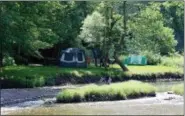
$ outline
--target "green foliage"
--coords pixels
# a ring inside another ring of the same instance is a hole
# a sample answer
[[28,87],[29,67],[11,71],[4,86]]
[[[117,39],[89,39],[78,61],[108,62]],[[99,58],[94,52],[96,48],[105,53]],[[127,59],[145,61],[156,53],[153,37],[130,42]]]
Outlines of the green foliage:
[[164,54],[173,53],[175,49],[177,42],[174,38],[173,31],[171,28],[164,26],[163,16],[160,12],[160,8],[158,4],[152,3],[152,4],[148,6],[140,12],[139,11],[138,15],[133,18],[128,22],[129,28],[131,31],[132,33],[133,31],[134,38],[130,40],[127,40],[128,51],[132,53],[138,53],[146,50],[150,50],[154,52],[155,53],[159,53]]
[[153,52],[151,51],[143,51],[145,52],[141,52],[140,54],[146,56],[147,60],[147,64],[150,65],[156,65],[160,63],[161,63],[161,55]]
[[28,88],[41,87],[45,85],[45,79],[42,77],[34,76],[18,77],[13,76],[9,77],[7,76],[3,76],[5,77],[1,77],[1,81],[3,82],[1,85],[2,88]]
[[[146,50],[150,50],[151,53],[146,53],[146,56],[147,54],[149,60],[149,64],[156,64],[160,63],[160,57],[158,54],[166,55],[167,54],[173,53],[175,50],[175,46],[177,45],[177,41],[174,38],[174,32],[171,28],[166,26],[164,20],[163,14],[161,12],[160,6],[162,3],[151,2],[145,7],[141,7],[139,12],[138,10],[136,15],[134,12],[132,16],[128,13],[129,17],[128,22],[128,31],[133,33],[132,34],[132,39],[129,39],[126,35],[124,39],[126,46],[123,50],[119,49],[119,51],[120,53],[126,50],[127,50],[127,53],[136,53],[140,54],[146,51]],[[120,4],[119,5],[115,3],[111,2],[101,2],[97,7],[96,11],[91,15],[88,16],[84,21],[80,37],[81,38],[87,42],[89,42],[91,46],[96,46],[96,45],[100,46],[103,50],[104,52],[109,51],[114,47],[119,46],[119,48],[121,48],[123,47],[122,43],[120,43],[120,39],[124,30],[123,27],[123,21],[119,19],[124,19],[118,12],[116,15],[116,8],[120,9],[118,10],[124,10],[119,8]],[[112,15],[111,13],[111,7],[113,11]],[[106,46],[110,46],[108,48],[104,47]],[[107,21],[107,20],[111,21],[108,23]],[[106,34],[107,31],[110,34]],[[108,24],[112,23],[111,25]],[[133,7],[135,7],[134,4]],[[154,54],[153,56],[152,53]]]
[[[1,32],[1,37],[2,41],[6,44],[3,44],[3,52],[11,54],[13,56],[22,54],[24,55],[28,55],[36,57],[42,58],[38,51],[40,49],[44,49],[52,47],[52,45],[56,44],[57,41],[58,43],[58,36],[54,33],[52,29],[51,29],[46,26],[47,22],[52,21],[46,16],[51,14],[45,14],[44,10],[49,10],[45,8],[48,6],[46,5],[51,6],[53,5],[49,2],[42,2],[44,3],[38,2],[10,2],[4,3],[6,2],[1,2],[0,5],[1,11],[0,9],[1,15],[0,17],[2,17],[0,21],[1,23],[1,27],[3,27],[3,29]],[[39,6],[43,6],[41,8],[37,7]],[[53,4],[55,4],[54,1]]]
[[174,85],[171,89],[175,94],[184,95],[184,84],[177,84],[179,85]]
[[[2,49],[0,52],[4,55],[8,54],[17,60],[15,57],[23,57],[26,59],[30,56],[39,58],[43,58],[40,53],[41,49],[47,49],[53,47],[55,52],[59,52],[61,48],[72,47],[84,47],[86,48],[94,46],[99,47],[106,53],[110,52],[113,57],[113,51],[118,51],[120,53],[127,51],[127,53],[140,53],[147,50],[164,55],[174,52],[177,43],[177,49],[183,51],[184,37],[184,28],[183,24],[184,16],[183,12],[184,8],[183,2],[179,1],[169,2],[127,2],[125,7],[123,7],[123,1],[104,1],[100,2],[74,1],[62,1],[28,2],[13,1],[11,2],[0,2],[0,26],[0,38]],[[82,40],[88,42],[89,46],[82,45]],[[124,17],[123,15],[124,8],[126,10],[126,14]],[[58,56],[52,56],[56,58]],[[123,28],[126,27],[126,30]]]
[[3,66],[7,66],[16,65],[15,62],[14,58],[9,56],[5,56],[3,59]]
[[104,17],[98,12],[96,11],[91,14],[93,15],[88,15],[84,21],[83,20],[83,25],[81,29],[82,29],[81,34],[79,36],[81,39],[88,43],[89,43],[93,44],[90,46],[96,46],[96,45],[100,46],[102,44],[103,40],[103,35],[105,26]]
[[184,25],[183,27],[184,23],[184,2],[182,1],[167,1],[161,4],[161,11],[164,17],[165,25],[174,29],[174,32],[175,38],[178,42],[177,46],[176,47],[177,50],[180,51],[184,49],[183,47],[184,45]]
[[50,76],[49,76],[45,78],[45,85],[52,86],[53,86],[57,83],[55,81],[56,77]]
[[[61,2],[57,1],[33,2],[19,2],[14,1],[10,2],[0,2],[0,17],[2,17],[0,20],[0,27],[2,27],[0,33],[0,40],[2,43],[3,49],[1,52],[9,54],[14,57],[19,56],[28,56],[26,57],[32,56],[38,58],[43,58],[39,51],[42,49],[47,49],[52,47],[57,44],[65,48],[66,47],[79,46],[79,40],[76,38],[80,30],[82,20],[86,17],[87,14],[91,12],[93,4],[85,1],[81,2],[69,2],[65,1]],[[60,51],[61,47],[56,50]],[[60,44],[66,44],[64,46]]]
[[184,67],[184,56],[180,55],[173,55],[171,56],[165,56],[161,57],[161,63],[159,64],[166,66],[174,67],[179,68],[179,67],[182,68]]
[[149,84],[137,81],[134,81],[133,80],[129,81],[120,83],[116,83],[108,85],[100,85],[100,86],[92,84],[80,88],[74,89],[67,89],[61,92],[57,95],[57,102],[67,103],[74,102],[94,101],[100,101],[117,100],[121,100],[140,97],[146,96],[155,95],[156,88]]
[[[110,55],[112,55],[115,49],[115,45],[123,46],[120,43],[120,39],[122,31],[123,31],[122,26],[122,22],[120,21],[122,18],[123,17],[119,14],[117,14],[112,10],[114,10],[113,8],[116,4],[112,3],[114,2],[103,1],[98,5],[96,9],[91,15],[87,16],[83,23],[82,30],[79,36],[80,38],[88,44],[88,47],[95,47],[99,48],[103,51],[102,55],[105,55],[109,53],[110,51]],[[123,50],[119,49],[119,52]]]

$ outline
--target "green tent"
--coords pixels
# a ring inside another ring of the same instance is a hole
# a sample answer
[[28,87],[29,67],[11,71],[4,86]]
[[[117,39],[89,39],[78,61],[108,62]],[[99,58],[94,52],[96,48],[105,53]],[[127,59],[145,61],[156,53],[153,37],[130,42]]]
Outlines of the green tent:
[[130,56],[125,59],[124,59],[123,63],[125,64],[129,64],[128,65],[130,64],[135,65],[146,65],[147,63],[147,58],[145,56],[137,55],[130,55]]

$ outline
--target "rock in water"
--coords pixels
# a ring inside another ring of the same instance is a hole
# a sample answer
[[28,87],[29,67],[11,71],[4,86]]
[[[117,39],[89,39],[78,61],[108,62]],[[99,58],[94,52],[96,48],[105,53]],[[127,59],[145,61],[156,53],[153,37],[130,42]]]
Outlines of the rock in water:
[[167,98],[163,99],[165,100],[171,100],[176,98],[174,97],[169,97]]
[[173,94],[173,91],[168,91],[167,94]]
[[44,102],[45,105],[49,105],[54,104],[54,101],[48,100]]

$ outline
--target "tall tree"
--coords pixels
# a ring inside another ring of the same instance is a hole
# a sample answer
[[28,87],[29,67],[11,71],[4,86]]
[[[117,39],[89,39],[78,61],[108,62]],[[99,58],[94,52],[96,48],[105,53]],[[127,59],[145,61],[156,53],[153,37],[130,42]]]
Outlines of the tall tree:
[[176,51],[177,50],[182,52],[184,45],[184,2],[182,1],[168,1],[161,3],[161,11],[164,17],[165,25],[166,26],[167,26],[174,29],[174,32],[175,38],[178,42],[176,47]]
[[58,39],[57,35],[53,32],[51,28],[49,28],[46,24],[49,20],[46,14],[40,15],[39,13],[43,12],[44,9],[39,9],[38,5],[39,6],[47,7],[45,6],[50,5],[51,5],[50,2],[42,2],[44,3],[38,2],[2,2],[0,3],[1,11],[3,8],[1,15],[3,15],[0,22],[2,26],[1,28],[1,32],[3,36],[2,39],[6,41],[3,41],[4,45],[3,46],[3,52],[8,54],[12,56],[27,56],[42,57],[39,53],[38,50],[40,49],[44,49],[50,47],[55,43],[59,40]]
[[129,28],[133,33],[134,34],[134,38],[131,40],[127,40],[127,45],[126,43],[129,52],[134,53],[139,53],[146,50],[152,51],[155,53],[160,53],[164,55],[170,53],[172,53],[176,50],[174,49],[177,43],[175,39],[174,40],[173,29],[170,28],[164,25],[163,16],[160,12],[160,5],[159,5],[155,3],[151,3],[151,4],[142,10],[141,11],[138,15],[133,18],[128,22]]
[[[123,30],[118,30],[116,26],[120,26],[115,24],[122,18],[121,15],[116,15],[113,11],[113,7],[114,3],[110,2],[102,2],[101,1],[100,6],[98,10],[102,13],[100,14],[96,12],[89,16],[84,20],[84,24],[82,28],[82,31],[80,36],[86,40],[87,40],[90,42],[94,41],[94,43],[100,45],[100,48],[103,52],[103,54],[102,54],[104,58],[108,57],[109,57],[109,55],[108,53],[112,47],[115,49],[114,56],[116,63],[118,63],[124,71],[126,71],[128,70],[120,60],[118,54],[121,51],[120,46],[123,46],[119,43],[121,42],[122,44],[124,40],[121,38],[123,38],[122,33],[124,32],[120,32]],[[104,59],[105,63],[108,62],[106,61],[108,60]],[[126,22],[125,19],[124,22]],[[119,32],[116,32],[117,31]]]
[[[122,45],[120,45],[121,47],[123,45],[125,48],[124,44],[125,44],[125,40],[127,33],[127,21],[126,6],[126,1],[124,1],[123,4],[123,22],[124,28],[123,29],[124,31],[121,35],[121,36],[119,43]],[[118,63],[123,70],[124,71],[128,71],[128,69],[120,60],[117,52],[120,50],[120,48],[120,47],[116,46],[115,47],[114,56],[116,63]],[[121,48],[122,49],[125,49],[122,47]]]

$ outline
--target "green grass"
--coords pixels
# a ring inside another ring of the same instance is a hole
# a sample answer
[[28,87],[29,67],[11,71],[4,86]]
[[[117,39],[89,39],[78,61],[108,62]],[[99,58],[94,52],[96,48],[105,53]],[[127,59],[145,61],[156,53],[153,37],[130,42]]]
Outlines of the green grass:
[[[146,74],[151,73],[149,74],[154,73],[159,73],[172,72],[176,72],[183,73],[183,68],[180,68],[179,66],[179,68],[167,66],[157,65],[150,65],[142,66],[138,66],[130,65],[132,66],[127,66],[130,71],[131,72],[135,74],[141,74],[148,73]],[[111,66],[111,67],[120,69],[120,66],[116,64],[114,65]]]
[[[99,75],[102,73],[107,72],[104,68],[96,67],[91,67],[93,66],[86,68],[63,68],[55,66],[43,66],[39,67],[33,66],[8,66],[4,68],[3,67],[3,72],[0,76],[3,75],[18,77],[24,77],[29,75],[36,76],[51,76],[62,73],[68,73],[73,74],[79,76],[83,76],[83,74],[95,75]],[[183,69],[181,68],[177,68],[166,66],[156,66],[148,65],[146,66],[127,66],[130,71],[132,74],[155,73],[173,72],[176,72],[183,73]],[[115,65],[111,65],[110,68],[113,71],[117,70],[121,71],[120,66],[116,64]]]
[[90,66],[91,67],[85,68],[63,68],[55,66],[7,66],[3,68],[3,73],[0,73],[0,75],[2,83],[1,87],[4,88],[9,88],[36,87],[43,86],[56,85],[68,83],[85,83],[98,82],[102,76],[111,76],[114,83],[115,82],[133,79],[134,80],[154,80],[160,78],[176,78],[178,79],[183,77],[183,69],[181,68],[177,68],[165,66],[128,66],[128,67],[130,71],[128,72],[123,72],[119,66],[117,65],[111,65],[109,69],[107,70],[103,68]]
[[66,103],[75,102],[94,101],[100,101],[117,100],[121,100],[134,98],[146,96],[153,95],[154,97],[156,89],[154,86],[153,86],[147,83],[145,83],[138,81],[131,80],[129,81],[120,83],[116,83],[108,85],[97,85],[93,84],[85,86],[80,88],[74,89],[67,89],[60,92],[57,96],[57,102],[61,102]]
[[183,95],[184,95],[184,84],[176,84],[178,85],[174,85],[171,90],[176,94]]
[[90,67],[86,68],[63,68],[55,66],[40,66],[42,67],[34,66],[8,66],[3,69],[3,74],[6,75],[16,76],[20,76],[23,77],[28,75],[43,76],[52,76],[56,74],[63,73],[75,73],[77,71],[80,73],[81,72],[93,74],[94,73],[98,74],[102,72],[103,71],[105,71],[105,69],[101,68],[97,67],[99,68]]

